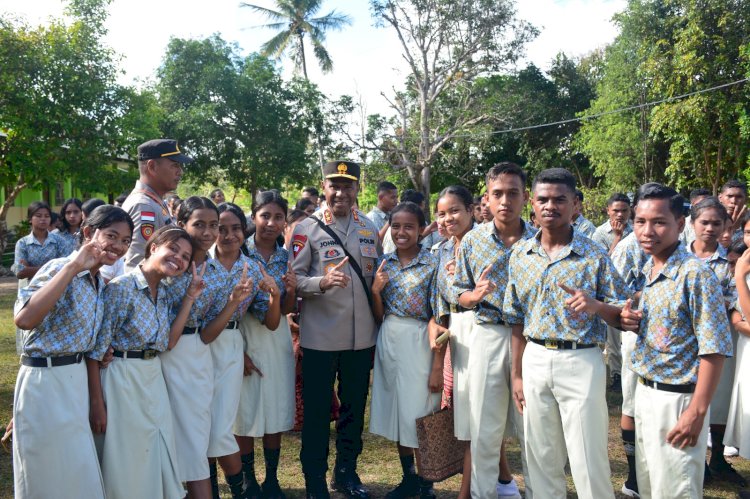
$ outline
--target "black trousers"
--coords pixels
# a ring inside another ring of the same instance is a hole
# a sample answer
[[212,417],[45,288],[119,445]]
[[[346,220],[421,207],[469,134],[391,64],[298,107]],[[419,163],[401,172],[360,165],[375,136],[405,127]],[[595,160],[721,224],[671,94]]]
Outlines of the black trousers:
[[306,476],[324,476],[328,468],[331,399],[335,380],[338,374],[338,396],[341,402],[339,419],[336,423],[336,462],[353,468],[362,449],[362,437],[366,401],[368,394],[374,347],[362,350],[332,351],[322,351],[303,348],[302,365],[303,388],[302,393],[304,406],[303,417],[302,442],[300,457],[303,471]]

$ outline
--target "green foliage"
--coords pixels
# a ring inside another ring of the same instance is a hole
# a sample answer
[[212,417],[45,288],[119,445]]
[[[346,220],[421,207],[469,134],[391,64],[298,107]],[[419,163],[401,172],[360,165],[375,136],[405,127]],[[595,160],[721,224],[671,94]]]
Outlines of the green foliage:
[[217,35],[202,40],[172,39],[159,72],[158,90],[161,104],[165,111],[163,127],[167,134],[178,138],[196,158],[196,162],[187,168],[186,173],[193,178],[216,183],[223,180],[236,187],[254,193],[259,189],[278,187],[287,179],[309,178],[307,148],[308,130],[299,118],[303,113],[299,105],[300,97],[294,86],[284,83],[270,60],[256,55],[240,58],[237,47],[228,44]]

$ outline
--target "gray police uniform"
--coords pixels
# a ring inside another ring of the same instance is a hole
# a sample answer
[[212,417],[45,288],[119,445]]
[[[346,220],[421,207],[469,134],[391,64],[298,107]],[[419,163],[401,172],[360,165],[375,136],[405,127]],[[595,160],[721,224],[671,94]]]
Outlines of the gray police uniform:
[[303,298],[300,315],[300,343],[304,352],[302,357],[304,414],[301,459],[305,476],[323,477],[327,470],[330,405],[334,381],[338,373],[341,410],[337,432],[337,466],[356,467],[356,460],[362,449],[361,435],[377,328],[366,293],[359,278],[348,263],[340,270],[352,278],[345,288],[334,287],[323,292],[319,287],[324,274],[346,257],[343,248],[316,223],[314,216],[333,230],[359,265],[369,289],[371,285],[380,248],[376,225],[360,211],[353,209],[347,221],[337,221],[329,209],[322,209],[296,226],[292,239],[293,267],[297,280],[297,294]]
[[136,181],[135,187],[124,202],[122,207],[130,216],[134,224],[134,230],[131,244],[124,258],[126,272],[138,266],[145,256],[146,242],[156,230],[164,226],[173,223],[166,204],[162,199],[152,188],[140,181]]

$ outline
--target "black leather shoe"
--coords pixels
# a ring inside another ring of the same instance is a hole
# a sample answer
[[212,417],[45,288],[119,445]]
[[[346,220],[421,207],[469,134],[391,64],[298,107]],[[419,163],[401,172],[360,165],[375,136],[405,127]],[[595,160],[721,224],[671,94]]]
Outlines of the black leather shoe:
[[361,499],[369,499],[370,495],[369,491],[363,485],[355,470],[345,467],[338,467],[334,473],[334,478],[331,485],[334,490],[343,494],[350,498]]
[[306,492],[306,499],[330,499],[330,494],[326,485],[325,476],[313,477],[305,476]]

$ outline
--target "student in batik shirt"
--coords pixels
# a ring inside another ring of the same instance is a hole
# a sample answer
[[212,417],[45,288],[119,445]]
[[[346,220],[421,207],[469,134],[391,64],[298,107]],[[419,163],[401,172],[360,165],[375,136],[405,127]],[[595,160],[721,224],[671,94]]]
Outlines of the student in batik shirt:
[[99,209],[82,229],[82,248],[69,256],[51,261],[42,266],[29,285],[20,291],[15,310],[15,323],[23,333],[23,352],[14,395],[14,429],[13,450],[14,486],[16,497],[81,497],[104,498],[104,490],[89,420],[89,397],[86,366],[82,362],[84,353],[93,347],[104,315],[102,294],[105,286],[98,269],[104,264],[113,262],[124,255],[132,237],[133,224],[126,212],[112,206]]
[[60,211],[60,218],[62,227],[51,232],[60,236],[64,242],[66,255],[72,253],[77,247],[77,240],[76,236],[82,223],[82,202],[76,198],[71,198],[65,201]]
[[591,499],[614,498],[610,475],[607,444],[608,420],[606,396],[606,368],[598,345],[606,340],[605,321],[614,327],[619,327],[619,306],[624,302],[626,286],[603,248],[570,226],[575,200],[575,177],[567,170],[554,168],[540,172],[534,180],[532,204],[542,228],[536,236],[517,245],[510,259],[503,314],[513,331],[512,360],[513,397],[518,410],[523,412],[529,475],[536,497],[566,497],[565,463],[568,458],[578,497]]
[[[184,494],[177,466],[172,414],[159,354],[173,348],[179,339],[193,303],[205,285],[192,265],[192,280],[178,315],[170,327],[169,298],[164,278],[178,276],[187,270],[192,261],[192,241],[184,230],[174,227],[164,227],[154,233],[147,244],[145,260],[129,273],[114,279],[107,285],[104,295],[104,319],[94,347],[87,355],[92,430],[101,440],[98,446],[106,494],[109,499],[144,497],[182,498]],[[110,346],[115,351],[112,363],[100,372],[100,363]]]
[[[212,420],[212,405],[214,390],[214,368],[208,339],[214,337],[224,329],[231,316],[241,303],[249,298],[254,289],[252,280],[245,277],[233,288],[226,286],[227,273],[220,263],[208,255],[208,251],[214,244],[218,235],[219,213],[212,201],[204,197],[191,196],[180,205],[177,215],[177,225],[185,229],[193,241],[193,261],[206,287],[193,305],[179,341],[172,350],[161,355],[162,366],[173,414],[178,466],[182,481],[186,482],[190,497],[209,497],[211,493],[209,465],[207,460]],[[191,280],[191,275],[187,273],[167,280],[171,321],[178,314]],[[226,478],[233,494],[241,492],[242,478],[239,472],[234,478],[228,474]]]
[[[711,268],[719,281],[728,311],[734,308],[736,300],[735,290],[727,256],[727,250],[719,244],[718,238],[729,224],[729,215],[716,197],[708,197],[691,206],[690,222],[693,227],[694,240],[687,245],[688,250]],[[710,419],[711,449],[711,457],[708,465],[711,478],[718,481],[726,481],[745,486],[746,482],[725,459],[723,442],[732,390],[735,367],[735,356],[725,359],[720,380],[711,402]],[[736,332],[732,330],[733,344],[736,344]]]
[[640,376],[635,404],[637,476],[640,496],[645,498],[702,497],[708,430],[708,422],[705,417],[720,377],[724,359],[733,353],[726,310],[719,282],[714,273],[686,250],[678,238],[684,227],[683,200],[673,189],[651,182],[639,188],[635,210],[634,231],[644,252],[652,256],[643,269],[645,280],[639,310],[632,310],[629,302],[621,311],[621,321],[624,329],[639,332],[632,358],[632,368]]
[[[508,278],[507,265],[512,249],[516,244],[533,237],[536,231],[521,219],[521,213],[528,200],[526,185],[526,174],[516,163],[504,162],[491,167],[486,176],[486,197],[493,220],[477,227],[464,237],[459,248],[453,287],[461,307],[472,310],[473,318],[470,332],[459,345],[468,350],[467,375],[467,388],[464,393],[460,391],[455,394],[456,407],[465,407],[469,412],[469,434],[471,442],[471,491],[473,497],[487,497],[496,492],[499,474],[499,464],[502,440],[508,421],[514,426],[522,443],[523,437],[519,413],[510,410],[510,362],[511,330],[502,311],[503,299]],[[528,491],[534,485],[527,482]]]
[[[234,426],[234,431],[241,451],[248,498],[259,496],[270,499],[284,498],[277,477],[282,433],[294,427],[295,404],[294,357],[291,334],[286,320],[277,321],[268,314],[268,301],[255,303],[239,323],[244,343],[245,358],[251,363],[257,374],[251,370],[242,380],[239,411]],[[280,305],[282,314],[292,313],[296,306],[296,276],[291,270],[288,251],[277,242],[285,227],[288,206],[286,200],[274,191],[264,191],[256,197],[251,216],[256,229],[246,242],[246,248],[253,267],[260,269],[264,280],[280,294],[273,298],[276,308]],[[262,438],[265,467],[265,480],[261,487],[257,482],[254,470],[254,438]]]
[[400,484],[385,497],[397,499],[418,495],[422,498],[435,497],[431,483],[418,477],[414,465],[414,449],[418,447],[415,420],[439,409],[442,378],[442,356],[433,355],[426,326],[433,315],[431,302],[437,259],[428,249],[419,246],[420,234],[426,225],[424,214],[419,206],[411,202],[404,202],[397,205],[390,213],[389,224],[396,251],[382,256],[372,284],[373,314],[381,325],[377,340],[373,379],[370,431],[396,443],[403,471],[403,478]]
[[51,209],[47,203],[40,201],[34,201],[28,207],[28,220],[31,226],[31,233],[21,238],[16,242],[14,263],[11,268],[19,279],[19,289],[25,286],[28,282],[44,264],[53,259],[67,256],[66,249],[66,244],[58,234],[48,232],[51,218]]

